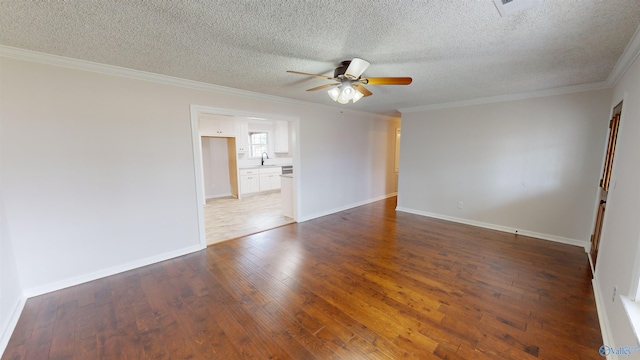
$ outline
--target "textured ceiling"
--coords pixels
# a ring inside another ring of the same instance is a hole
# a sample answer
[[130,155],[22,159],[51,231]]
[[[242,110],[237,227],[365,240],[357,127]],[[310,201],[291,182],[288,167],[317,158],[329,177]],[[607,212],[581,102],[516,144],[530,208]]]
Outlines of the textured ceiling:
[[[381,113],[393,113],[396,109],[600,82],[606,80],[640,23],[640,0],[580,0],[546,1],[522,12],[508,17],[501,17],[491,0],[416,1],[400,0],[363,1],[311,0],[289,1],[273,0],[153,1],[44,1],[0,0],[0,44],[15,47],[300,100]],[[411,76],[414,80],[410,86],[369,86],[374,95],[354,104],[342,105],[332,102],[325,91],[306,92],[305,89],[325,84],[326,80],[285,73],[289,70],[331,75],[338,63],[359,56],[372,63],[363,76]]]

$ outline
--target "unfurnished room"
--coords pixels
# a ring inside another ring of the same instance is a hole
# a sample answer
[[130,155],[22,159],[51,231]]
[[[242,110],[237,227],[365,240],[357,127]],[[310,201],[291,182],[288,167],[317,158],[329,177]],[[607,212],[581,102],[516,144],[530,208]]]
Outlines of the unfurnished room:
[[0,359],[640,359],[640,26],[640,3],[636,0],[301,1],[253,0],[223,1],[38,1],[0,0]]

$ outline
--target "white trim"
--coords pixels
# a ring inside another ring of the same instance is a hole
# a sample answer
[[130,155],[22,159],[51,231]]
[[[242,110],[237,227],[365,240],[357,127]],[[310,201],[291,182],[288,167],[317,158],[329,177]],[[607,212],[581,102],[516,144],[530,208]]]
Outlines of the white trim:
[[[602,295],[597,282],[595,278],[592,281],[592,285],[598,318],[602,336],[603,340],[603,344],[614,348],[616,347],[614,342],[608,318]],[[616,360],[618,359],[617,355],[611,354],[606,358]]]
[[402,114],[441,109],[461,107],[475,105],[479,105],[502,102],[529,99],[534,98],[567,94],[598,90],[609,88],[613,86],[608,82],[593,83],[541,90],[537,91],[487,97],[442,103],[403,108],[399,110]]
[[4,328],[0,329],[0,357],[2,357],[10,339],[13,333],[26,303],[27,297],[23,295],[16,302],[8,322],[5,324]]
[[0,56],[57,66],[109,75],[117,76],[183,87],[198,90],[210,91],[232,95],[240,96],[279,102],[303,104],[308,105],[308,102],[243,90],[170,76],[138,70],[83,60],[50,54],[23,49],[0,45]]
[[293,217],[294,221],[299,221],[302,207],[302,187],[303,189],[301,178],[302,171],[301,160],[302,147],[299,140],[301,132],[300,129],[301,121],[299,119],[292,123],[293,127],[290,147],[293,146],[293,194],[294,192]]
[[638,26],[631,40],[627,45],[621,56],[618,60],[615,66],[609,76],[607,80],[611,87],[615,86],[629,68],[633,63],[640,53],[640,26]]
[[48,293],[91,281],[106,277],[141,267],[164,261],[205,249],[199,245],[195,245],[180,249],[138,260],[133,261],[125,264],[111,267],[105,269],[74,277],[37,287],[32,288],[25,290],[25,296],[28,298]]
[[500,102],[526,99],[539,97],[552,96],[611,88],[615,86],[635,60],[640,54],[640,27],[639,25],[633,36],[615,65],[608,77],[605,81],[557,88],[536,91],[472,99],[404,108],[398,110],[403,114],[432,110],[485,104]]
[[[246,117],[259,117],[264,118],[270,120],[277,120],[288,121],[292,122],[298,120],[298,117],[285,115],[265,113],[265,112],[248,111],[235,109],[225,108],[221,108],[208,106],[196,105],[191,105],[191,110],[200,113],[207,113],[212,114],[229,116]],[[197,121],[197,115],[196,118]]]
[[205,196],[206,200],[213,199],[218,199],[223,198],[234,197],[231,193],[228,193],[224,194],[219,194],[211,196]]
[[[142,80],[194,89],[221,93],[289,104],[310,105],[318,106],[335,110],[339,107],[298,100],[206,83],[153,73],[104,64],[66,57],[6,46],[0,44],[0,56],[93,72]],[[397,109],[401,113],[408,113],[439,109],[483,104],[565,94],[610,88],[616,85],[622,76],[640,54],[640,26],[639,26],[609,75],[606,81],[519,93],[426,105]],[[398,117],[380,114],[370,113],[358,110],[349,109],[339,111],[361,112],[387,119]]]
[[205,195],[203,173],[202,144],[199,129],[199,123],[198,116],[199,112],[197,106],[191,105],[190,108],[190,118],[192,138],[192,150],[194,170],[194,176],[196,192],[196,209],[198,224],[198,229],[199,243],[201,247],[207,247],[204,214],[204,205],[206,204]]
[[397,195],[397,191],[389,194],[374,198],[354,203],[335,208],[325,211],[302,217],[298,222],[302,222],[307,221],[321,217],[329,215],[361,206],[386,199]]
[[629,298],[625,296],[620,296],[621,301],[626,313],[637,340],[640,344],[640,303]]
[[541,239],[560,243],[582,247],[587,251],[589,244],[588,242],[559,236],[541,233],[504,226],[460,218],[454,217],[401,207],[397,207],[395,211],[400,211],[423,216],[440,219],[468,225],[480,227],[509,233]]
[[12,47],[0,44],[0,57],[4,57],[56,66],[108,75],[116,76],[182,87],[190,89],[212,92],[254,99],[280,103],[319,107],[335,111],[361,113],[381,119],[394,120],[399,116],[394,116],[368,112],[345,107],[328,105],[260,93],[207,83],[154,73],[94,62],[61,56]]
[[[640,302],[640,247],[637,247],[636,254],[630,286],[630,290],[629,295],[632,301]],[[640,325],[639,328],[640,330]]]

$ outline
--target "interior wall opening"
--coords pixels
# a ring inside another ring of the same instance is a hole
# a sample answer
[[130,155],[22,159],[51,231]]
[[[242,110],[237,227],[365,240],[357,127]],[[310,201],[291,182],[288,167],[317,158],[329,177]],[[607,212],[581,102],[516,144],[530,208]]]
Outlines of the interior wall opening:
[[192,133],[194,141],[194,155],[196,170],[201,241],[202,245],[209,245],[263,231],[295,222],[298,197],[294,162],[298,153],[296,141],[297,119],[267,114],[254,114],[233,110],[192,106]]

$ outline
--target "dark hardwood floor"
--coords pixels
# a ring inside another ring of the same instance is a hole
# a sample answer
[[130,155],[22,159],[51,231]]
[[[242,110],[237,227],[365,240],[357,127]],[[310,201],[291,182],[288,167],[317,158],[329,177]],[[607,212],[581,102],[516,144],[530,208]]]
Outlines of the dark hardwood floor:
[[2,359],[353,359],[598,359],[602,341],[591,284],[591,276],[587,256],[582,248],[488,230],[394,211],[395,198],[375,203],[303,223],[290,225],[251,236],[218,244],[200,252],[29,299]]

